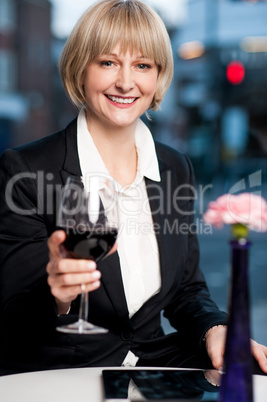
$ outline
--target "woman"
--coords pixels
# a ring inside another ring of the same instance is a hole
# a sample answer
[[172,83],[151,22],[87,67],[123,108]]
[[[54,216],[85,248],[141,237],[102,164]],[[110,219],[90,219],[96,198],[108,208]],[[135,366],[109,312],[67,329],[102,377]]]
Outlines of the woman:
[[[149,131],[139,118],[149,109],[157,110],[172,79],[173,64],[170,41],[163,23],[155,12],[137,0],[104,0],[95,4],[81,17],[67,41],[60,62],[60,72],[67,93],[80,110],[79,116],[64,130],[49,137],[4,153],[1,159],[1,220],[1,315],[3,322],[5,351],[2,366],[9,372],[71,367],[133,365],[205,366],[211,364],[218,369],[222,364],[226,317],[211,300],[204,278],[198,266],[198,245],[196,237],[190,230],[193,220],[192,167],[187,157],[161,144],[155,144]],[[61,246],[65,238],[64,231],[55,231],[55,221],[58,196],[69,175],[81,176],[89,172],[110,173],[120,186],[122,194],[132,207],[126,227],[118,239],[118,250],[97,266],[91,261],[62,258]],[[56,326],[76,321],[78,312],[79,296],[83,288],[90,293],[90,308],[89,321],[108,328],[110,332],[100,335],[68,335],[56,332]],[[179,332],[164,336],[160,325],[161,310]],[[255,343],[254,352],[262,369],[266,368],[266,349]],[[149,214],[141,210],[144,205],[149,206]],[[148,231],[135,230],[145,225]]]

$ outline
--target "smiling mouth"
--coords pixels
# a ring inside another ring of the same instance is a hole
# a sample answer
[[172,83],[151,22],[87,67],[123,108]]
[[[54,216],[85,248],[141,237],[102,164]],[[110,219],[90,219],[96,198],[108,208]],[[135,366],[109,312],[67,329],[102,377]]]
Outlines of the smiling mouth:
[[104,95],[113,102],[120,104],[130,104],[134,102],[137,98],[135,97],[129,98],[125,98],[108,95]]

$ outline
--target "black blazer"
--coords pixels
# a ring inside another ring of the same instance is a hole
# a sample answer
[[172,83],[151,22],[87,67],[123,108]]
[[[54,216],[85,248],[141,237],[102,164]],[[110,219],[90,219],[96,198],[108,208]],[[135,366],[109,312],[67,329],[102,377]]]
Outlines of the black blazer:
[[109,334],[87,336],[63,334],[56,331],[55,326],[77,320],[79,298],[72,303],[70,314],[58,317],[54,301],[47,283],[46,265],[48,261],[47,239],[56,228],[55,217],[61,189],[69,175],[81,175],[77,149],[77,138],[76,119],[66,129],[43,139],[4,152],[0,160],[0,302],[1,330],[3,350],[2,367],[7,367],[12,371],[25,371],[69,367],[121,365],[129,349],[145,360],[169,353],[177,353],[177,340],[175,336],[163,334],[160,323],[160,314],[162,310],[173,326],[199,347],[203,336],[207,329],[214,325],[226,322],[226,317],[211,300],[203,275],[199,268],[199,252],[197,238],[187,227],[193,229],[193,193],[189,185],[193,186],[193,174],[191,165],[187,157],[162,144],[156,144],[162,182],[156,183],[147,179],[146,184],[159,248],[162,286],[160,292],[151,298],[129,320],[121,274],[118,253],[113,254],[98,265],[102,275],[100,288],[90,294],[90,307],[89,320],[110,329]]

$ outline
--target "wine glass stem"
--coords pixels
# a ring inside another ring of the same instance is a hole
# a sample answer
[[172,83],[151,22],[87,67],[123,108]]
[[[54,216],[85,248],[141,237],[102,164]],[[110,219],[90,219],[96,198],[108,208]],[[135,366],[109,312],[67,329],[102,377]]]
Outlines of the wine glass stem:
[[87,321],[88,317],[89,305],[88,292],[82,292],[81,295],[79,311],[79,321]]

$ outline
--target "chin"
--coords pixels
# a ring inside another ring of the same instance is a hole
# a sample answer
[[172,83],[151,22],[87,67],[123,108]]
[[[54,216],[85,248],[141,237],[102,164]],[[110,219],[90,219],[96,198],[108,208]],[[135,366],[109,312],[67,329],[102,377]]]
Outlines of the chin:
[[139,117],[139,116],[133,119],[131,118],[126,118],[113,120],[113,125],[118,127],[124,128],[128,126],[130,127],[131,126],[136,123]]

